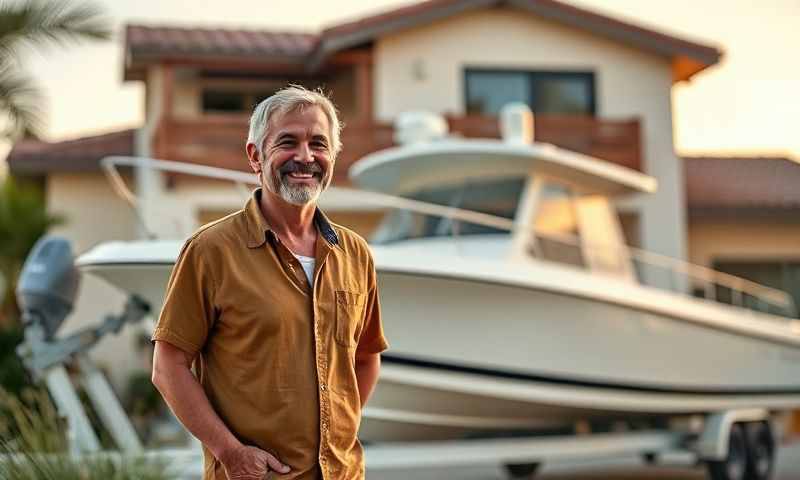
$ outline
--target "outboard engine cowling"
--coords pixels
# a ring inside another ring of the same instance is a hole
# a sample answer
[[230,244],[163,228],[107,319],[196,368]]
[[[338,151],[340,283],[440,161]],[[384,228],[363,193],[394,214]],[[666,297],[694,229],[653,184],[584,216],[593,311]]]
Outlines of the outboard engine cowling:
[[56,236],[47,236],[42,238],[34,245],[23,266],[16,292],[18,303],[22,311],[23,326],[27,327],[37,322],[42,326],[45,340],[51,340],[67,316],[72,310],[79,286],[79,274],[75,267],[70,242],[64,238]]

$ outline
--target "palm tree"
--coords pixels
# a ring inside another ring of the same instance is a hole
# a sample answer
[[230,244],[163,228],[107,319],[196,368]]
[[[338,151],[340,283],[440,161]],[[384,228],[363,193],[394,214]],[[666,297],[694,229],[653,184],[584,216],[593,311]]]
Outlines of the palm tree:
[[24,261],[36,241],[51,227],[64,221],[59,217],[51,215],[47,212],[43,195],[32,185],[18,184],[12,177],[8,177],[0,183],[0,276],[4,277],[4,288],[0,293],[0,328],[14,324],[18,316],[15,294],[16,282]]
[[14,1],[10,0],[0,0],[0,113],[7,117],[9,126],[4,131],[0,131],[0,140],[13,140],[22,136],[38,136],[42,128],[42,106],[41,95],[30,77],[21,71],[21,53],[30,48],[45,49],[49,47],[60,46],[88,39],[103,40],[112,37],[110,24],[98,6],[90,3],[75,4],[62,0],[43,1],[39,0]]
[[[22,136],[38,137],[42,128],[42,97],[31,78],[21,69],[23,54],[32,49],[45,49],[63,46],[85,40],[104,40],[111,37],[111,26],[99,7],[91,3],[76,3],[65,0],[0,0],[0,125],[8,125],[4,130],[0,130],[0,142],[17,139]],[[13,293],[17,275],[26,255],[37,239],[58,220],[47,215],[42,196],[31,189],[17,184],[8,177],[4,183],[0,177],[0,276],[4,277],[4,286],[0,291],[0,326],[12,324],[16,315],[16,304]]]

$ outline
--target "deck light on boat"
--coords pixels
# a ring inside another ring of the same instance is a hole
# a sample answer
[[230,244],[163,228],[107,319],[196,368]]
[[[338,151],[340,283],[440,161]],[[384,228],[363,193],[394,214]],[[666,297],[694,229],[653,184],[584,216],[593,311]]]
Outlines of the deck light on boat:
[[432,112],[420,111],[410,111],[401,113],[394,122],[394,138],[397,143],[401,145],[405,145],[443,139],[447,136],[449,131],[447,122],[442,116]]
[[504,141],[510,143],[531,144],[534,140],[534,118],[533,113],[529,107],[525,104],[520,102],[513,102],[505,105],[500,112],[500,125],[501,135]]

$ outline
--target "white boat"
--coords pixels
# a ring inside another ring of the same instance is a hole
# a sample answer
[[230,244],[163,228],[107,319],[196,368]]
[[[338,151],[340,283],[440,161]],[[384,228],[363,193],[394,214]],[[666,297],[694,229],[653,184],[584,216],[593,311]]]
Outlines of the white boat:
[[[506,140],[421,139],[367,156],[351,168],[351,179],[363,188],[384,194],[361,192],[364,201],[392,208],[371,243],[378,273],[384,327],[392,348],[384,354],[379,386],[364,413],[360,435],[363,441],[429,440],[503,436],[568,430],[580,421],[609,421],[619,418],[652,419],[756,407],[774,411],[800,407],[800,327],[793,302],[787,294],[705,268],[626,247],[612,200],[619,196],[653,193],[657,183],[647,175],[536,141],[521,127],[532,122],[519,112]],[[157,311],[162,303],[165,285],[182,241],[137,241],[104,243],[77,259],[79,268],[144,299]],[[153,168],[170,168],[164,163],[148,161]]]

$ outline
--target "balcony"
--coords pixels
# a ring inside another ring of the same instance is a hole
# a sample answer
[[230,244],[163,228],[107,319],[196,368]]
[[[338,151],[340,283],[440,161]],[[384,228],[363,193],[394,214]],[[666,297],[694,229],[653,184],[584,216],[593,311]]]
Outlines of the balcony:
[[[248,120],[247,116],[215,115],[207,115],[195,119],[171,118],[163,119],[156,131],[153,148],[154,157],[219,167],[250,171],[245,152],[245,145],[248,129]],[[535,117],[535,138],[539,141],[550,143],[633,169],[642,170],[640,125],[638,120],[609,120],[578,116],[541,116]],[[393,130],[390,124],[356,120],[346,120],[342,135],[343,149],[338,160],[334,178],[335,184],[348,185],[347,172],[351,164],[367,154],[393,145]],[[485,116],[448,116],[448,121],[451,133],[465,137],[499,138],[500,134],[497,118]]]

